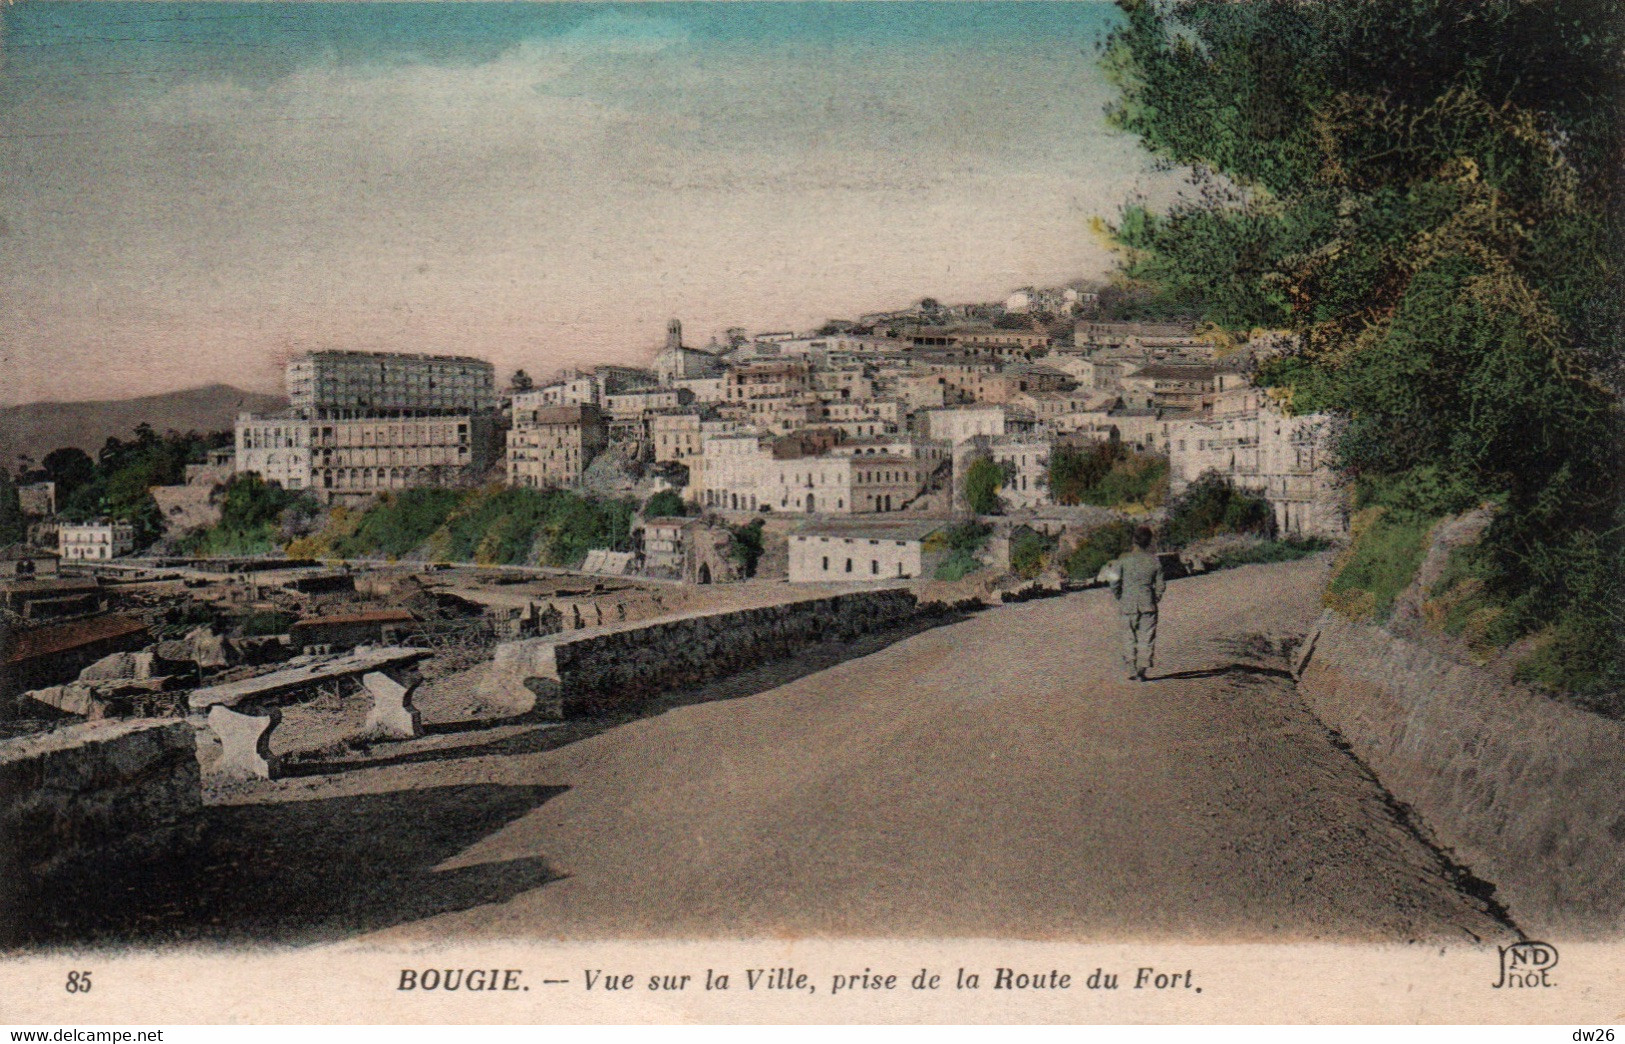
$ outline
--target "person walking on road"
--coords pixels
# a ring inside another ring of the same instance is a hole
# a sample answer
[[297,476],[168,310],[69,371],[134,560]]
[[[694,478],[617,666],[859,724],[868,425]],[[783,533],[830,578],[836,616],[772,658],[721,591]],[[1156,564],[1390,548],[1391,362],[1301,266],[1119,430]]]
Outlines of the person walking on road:
[[1133,536],[1134,548],[1109,566],[1113,573],[1111,589],[1125,624],[1125,662],[1131,681],[1146,681],[1146,672],[1154,665],[1154,651],[1159,605],[1165,590],[1165,579],[1160,560],[1148,551],[1154,537],[1149,527],[1139,526]]

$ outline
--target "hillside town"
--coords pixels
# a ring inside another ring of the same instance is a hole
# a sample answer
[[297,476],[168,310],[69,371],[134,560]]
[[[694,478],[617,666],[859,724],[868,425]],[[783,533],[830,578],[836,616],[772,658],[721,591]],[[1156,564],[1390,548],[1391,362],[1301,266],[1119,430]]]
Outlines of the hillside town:
[[[310,352],[287,366],[288,410],[240,417],[233,454],[221,453],[215,466],[313,495],[323,503],[359,506],[393,490],[499,482],[512,487],[650,494],[669,489],[700,517],[791,516],[802,525],[859,535],[896,520],[951,519],[970,511],[963,479],[974,460],[990,460],[1000,471],[996,506],[977,505],[980,514],[1064,518],[1067,506],[1046,480],[1053,454],[1110,443],[1166,458],[1171,494],[1209,473],[1268,500],[1279,535],[1337,537],[1348,524],[1329,470],[1327,418],[1289,415],[1248,381],[1249,353],[1222,354],[1185,324],[1072,320],[1058,336],[1054,324],[994,324],[916,310],[832,323],[815,333],[729,331],[727,341],[691,346],[675,318],[648,367],[606,366],[561,372],[537,384],[522,372],[500,390],[491,364],[474,358],[331,351]],[[635,557],[594,560],[599,567],[682,577],[705,539],[692,527],[643,518],[646,541]],[[1012,295],[1001,314],[1015,317],[1039,299],[1068,317],[1086,307],[1075,290],[1054,302],[1029,289]],[[129,548],[109,531],[96,532],[104,547]],[[61,529],[64,555],[78,536]]]
[[[51,479],[17,486],[30,538],[5,549],[6,662],[2,688],[7,718],[162,704],[148,678],[79,678],[100,658],[167,651],[193,675],[264,671],[289,654],[335,653],[373,642],[457,643],[478,655],[496,641],[655,618],[675,612],[773,603],[878,585],[906,584],[943,600],[994,596],[1046,575],[1051,586],[1092,582],[1105,561],[1126,547],[1127,523],[1165,519],[1168,505],[1200,482],[1252,498],[1254,538],[1324,542],[1344,536],[1349,516],[1331,465],[1329,419],[1289,414],[1249,379],[1254,350],[1223,350],[1188,324],[1101,319],[1090,293],[1023,289],[999,305],[949,308],[928,299],[915,308],[830,323],[811,333],[730,331],[702,346],[689,345],[676,318],[646,366],[603,365],[533,380],[522,370],[501,386],[492,363],[472,357],[320,349],[286,364],[287,408],[239,415],[229,441],[192,445],[180,481],[148,488],[157,527],[133,517],[70,517]],[[387,533],[383,543],[336,542],[310,527],[401,530],[400,520],[367,522],[368,513],[436,496],[442,530],[504,490],[575,495],[580,513],[627,503],[629,516],[585,530],[570,551],[538,556],[527,529],[507,556],[490,551],[504,518],[469,523],[461,554],[441,533]],[[253,553],[215,554],[207,540],[238,497],[270,497],[272,524],[303,511],[310,523]],[[1096,495],[1065,475],[1095,460]]]

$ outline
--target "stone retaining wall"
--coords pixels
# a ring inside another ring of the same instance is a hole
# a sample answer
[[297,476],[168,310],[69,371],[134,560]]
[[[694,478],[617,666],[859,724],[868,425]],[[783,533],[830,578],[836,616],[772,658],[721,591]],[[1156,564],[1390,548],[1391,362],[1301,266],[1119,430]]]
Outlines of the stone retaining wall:
[[[172,846],[197,824],[202,796],[194,727],[182,719],[131,719],[75,725],[39,735],[0,741],[0,911],[43,878],[64,871],[111,870],[121,859],[145,856]],[[0,937],[6,933],[5,920],[0,918]]]
[[481,697],[491,704],[558,717],[601,715],[630,710],[656,693],[698,683],[787,656],[821,641],[844,641],[903,622],[917,614],[916,597],[905,589],[889,588],[739,610],[699,613],[650,622],[602,627],[498,645],[492,665],[481,683]]
[[1524,930],[1535,937],[1617,937],[1625,923],[1625,723],[1586,713],[1369,626],[1326,613],[1301,668],[1300,688],[1322,721],[1339,731],[1397,799],[1412,806],[1436,838],[1479,876],[1497,885],[1497,896]]

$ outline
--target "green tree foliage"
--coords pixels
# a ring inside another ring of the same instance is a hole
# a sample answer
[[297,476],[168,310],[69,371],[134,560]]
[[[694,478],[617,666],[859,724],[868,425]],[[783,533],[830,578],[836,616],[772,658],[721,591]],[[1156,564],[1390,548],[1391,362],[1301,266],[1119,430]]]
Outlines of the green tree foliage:
[[1042,572],[1056,544],[1055,540],[1025,527],[1020,527],[1012,534],[1010,548],[1011,570],[1024,579],[1032,579]]
[[1134,524],[1119,520],[1108,523],[1089,532],[1068,557],[1066,563],[1066,572],[1071,579],[1088,582],[1093,580],[1107,563],[1124,554],[1131,548],[1134,529]]
[[138,546],[150,543],[162,535],[163,519],[149,491],[152,486],[183,483],[186,464],[205,461],[208,450],[231,443],[230,432],[208,433],[167,431],[160,437],[149,424],[138,425],[131,441],[109,437],[96,456],[93,471],[86,479],[78,450],[62,449],[46,454],[46,462],[55,461],[78,480],[72,491],[59,499],[60,514],[70,522],[105,517],[134,523]]
[[234,476],[215,494],[221,511],[220,521],[210,529],[185,540],[182,546],[191,553],[214,557],[262,554],[277,550],[280,543],[282,517],[294,504],[307,502],[309,496],[288,491],[276,484],[266,482],[253,472]]
[[27,533],[27,524],[21,508],[19,495],[9,470],[0,467],[0,547],[24,540]]
[[971,511],[979,515],[998,514],[1001,505],[998,493],[1005,483],[1006,479],[1004,471],[998,464],[988,457],[977,457],[967,466],[963,481],[963,491]]
[[350,533],[334,542],[333,551],[340,558],[398,558],[414,551],[445,523],[446,519],[462,500],[462,495],[456,490],[434,488],[417,488],[384,495],[363,515]]
[[1152,454],[1140,454],[1126,448],[1120,441],[1111,440],[1094,445],[1086,450],[1067,447],[1057,448],[1051,455],[1048,466],[1047,483],[1056,502],[1065,505],[1088,504],[1107,507],[1116,507],[1134,503],[1159,506],[1166,497],[1168,472],[1166,459]]
[[96,476],[96,465],[87,453],[76,447],[63,447],[46,454],[41,463],[46,480],[54,482],[59,503],[63,501],[81,487],[94,480]]
[[[1619,408],[1625,299],[1621,294],[1625,147],[1617,111],[1625,80],[1625,24],[1611,0],[1486,0],[1468,5],[1445,0],[1176,0],[1122,0],[1126,23],[1108,42],[1105,63],[1120,92],[1109,116],[1165,160],[1193,168],[1196,193],[1164,214],[1130,206],[1114,227],[1125,286],[1141,297],[1235,330],[1259,326],[1290,329],[1297,347],[1262,364],[1259,381],[1279,388],[1295,411],[1330,410],[1348,418],[1341,461],[1368,493],[1422,471],[1451,501],[1495,500],[1502,508],[1486,537],[1482,585],[1505,605],[1508,636],[1546,628],[1580,688],[1625,683],[1620,654],[1625,554],[1617,465],[1623,447]],[[1420,524],[1413,515],[1369,527],[1367,537]]]
[[764,520],[757,518],[747,524],[729,527],[733,537],[729,550],[730,558],[738,565],[745,576],[754,576],[759,562],[764,552]]
[[670,517],[681,517],[689,513],[689,506],[675,490],[661,490],[647,499],[642,507],[642,513],[645,518]]
[[1223,477],[1210,473],[1195,481],[1170,505],[1166,524],[1162,534],[1164,542],[1173,547],[1182,547],[1194,541],[1227,533],[1246,533],[1267,537],[1273,525],[1273,515],[1269,505],[1263,498],[1236,489]]

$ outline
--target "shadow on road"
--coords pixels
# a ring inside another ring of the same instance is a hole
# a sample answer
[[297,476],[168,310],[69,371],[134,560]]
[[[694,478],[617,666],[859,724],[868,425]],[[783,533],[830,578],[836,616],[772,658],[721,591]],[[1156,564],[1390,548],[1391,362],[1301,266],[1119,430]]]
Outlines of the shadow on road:
[[1147,676],[1146,681],[1153,682],[1175,680],[1209,678],[1230,675],[1238,675],[1279,678],[1289,680],[1294,680],[1292,673],[1286,669],[1252,664],[1234,663],[1217,667],[1198,669]]
[[75,945],[164,944],[189,942],[318,943],[511,898],[560,878],[541,858],[529,858],[444,870],[435,867],[568,789],[560,786],[508,786],[479,784],[303,801],[207,807],[203,811],[202,836],[195,848],[110,872],[100,866],[37,889],[8,933],[15,944],[29,948]]

